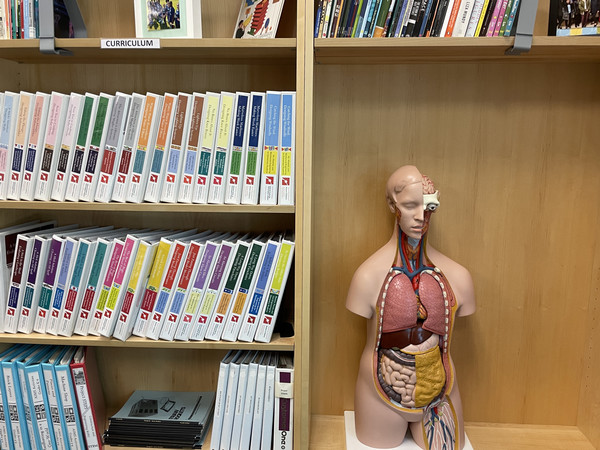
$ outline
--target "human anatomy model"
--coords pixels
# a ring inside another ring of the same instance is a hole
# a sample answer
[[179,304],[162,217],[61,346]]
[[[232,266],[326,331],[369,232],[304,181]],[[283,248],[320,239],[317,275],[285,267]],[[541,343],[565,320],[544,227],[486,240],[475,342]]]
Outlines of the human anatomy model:
[[355,272],[349,289],[346,306],[350,311],[367,318],[367,342],[361,357],[355,392],[355,427],[358,440],[365,445],[376,448],[391,448],[401,445],[409,426],[415,442],[424,449],[462,449],[465,443],[461,400],[449,349],[455,317],[472,314],[475,310],[474,288],[468,270],[426,244],[431,215],[439,207],[439,195],[430,179],[413,166],[405,166],[396,170],[389,179],[386,186],[388,206],[395,217],[395,227],[390,240],[365,261]]

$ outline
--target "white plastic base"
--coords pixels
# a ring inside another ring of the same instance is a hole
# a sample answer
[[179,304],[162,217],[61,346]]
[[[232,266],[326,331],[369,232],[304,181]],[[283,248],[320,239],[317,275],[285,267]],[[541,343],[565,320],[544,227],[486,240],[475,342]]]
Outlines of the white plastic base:
[[[355,426],[354,411],[345,411],[344,414],[345,421],[346,447],[347,450],[379,450],[377,449],[363,444],[357,439],[356,435]],[[409,431],[401,445],[385,450],[423,450],[414,441]],[[474,450],[465,432],[465,443],[464,450]]]

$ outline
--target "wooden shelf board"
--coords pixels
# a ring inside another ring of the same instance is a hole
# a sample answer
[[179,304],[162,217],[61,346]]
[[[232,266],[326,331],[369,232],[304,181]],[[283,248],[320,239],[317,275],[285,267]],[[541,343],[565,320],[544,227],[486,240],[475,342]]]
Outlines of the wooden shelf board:
[[[594,448],[590,442],[576,426],[552,426],[534,425],[500,424],[472,422],[465,423],[465,429],[474,449],[497,450],[528,450],[533,449],[556,450],[593,450]],[[310,450],[345,450],[345,428],[343,416],[321,415],[312,415],[311,422]]]
[[567,38],[559,37],[534,37],[530,52],[515,56],[505,55],[506,50],[513,47],[514,37],[466,38],[426,38],[336,39],[315,39],[315,59],[318,64],[383,64],[416,63],[479,62],[491,61],[502,62],[524,62],[557,60],[600,61],[600,40],[584,36]]
[[114,48],[100,49],[101,38],[79,38],[77,39],[55,39],[55,47],[70,51],[73,55],[62,55],[42,54],[39,50],[39,39],[0,41],[0,58],[21,63],[95,63],[99,64],[116,63],[137,64],[141,63],[162,64],[170,64],[175,62],[179,64],[217,63],[238,64],[246,64],[272,62],[294,64],[296,55],[296,38],[242,40],[227,38],[183,39],[161,39],[161,49],[134,48],[124,49]]
[[102,211],[145,212],[163,212],[222,213],[268,213],[293,214],[295,210],[294,206],[285,206],[277,205],[273,206],[257,205],[229,205],[185,204],[157,203],[109,203],[87,202],[64,202],[42,201],[0,201],[0,209],[11,210],[19,209],[36,210]]
[[14,334],[0,333],[0,343],[18,343],[52,345],[79,345],[103,347],[152,348],[165,348],[172,349],[176,348],[193,349],[243,349],[277,351],[294,351],[294,337],[281,337],[275,333],[270,343],[213,341],[168,341],[147,339],[132,336],[124,342],[114,338],[91,336],[78,336],[66,337],[35,333],[27,334]]

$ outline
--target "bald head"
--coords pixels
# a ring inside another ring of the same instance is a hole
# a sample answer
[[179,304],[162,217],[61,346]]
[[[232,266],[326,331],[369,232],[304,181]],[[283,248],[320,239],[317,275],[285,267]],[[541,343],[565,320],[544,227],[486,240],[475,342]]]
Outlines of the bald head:
[[431,183],[429,179],[420,173],[420,172],[414,165],[407,165],[399,168],[395,171],[392,174],[389,178],[386,185],[386,200],[392,212],[393,212],[397,201],[397,197],[407,186],[418,183],[420,184],[424,184],[424,177]]

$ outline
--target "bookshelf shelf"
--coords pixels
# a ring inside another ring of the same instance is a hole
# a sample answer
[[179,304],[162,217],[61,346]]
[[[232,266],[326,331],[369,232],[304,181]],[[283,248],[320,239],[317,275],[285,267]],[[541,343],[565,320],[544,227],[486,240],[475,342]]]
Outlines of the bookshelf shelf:
[[210,205],[188,204],[148,203],[101,203],[36,201],[32,202],[24,201],[0,201],[0,210],[21,210],[52,211],[102,211],[129,212],[200,213],[221,213],[244,214],[252,213],[265,214],[292,214],[296,211],[294,206],[287,206],[277,205],[273,206],[257,205]]
[[125,341],[121,341],[117,339],[94,336],[79,336],[65,337],[33,333],[29,334],[11,334],[1,333],[0,338],[0,343],[19,343],[53,345],[79,345],[105,347],[178,349],[216,349],[220,350],[233,349],[239,350],[243,349],[273,351],[294,351],[294,337],[282,337],[275,333],[270,343],[258,343],[215,341],[167,341],[146,339],[133,336]]
[[484,62],[489,61],[507,63],[560,60],[565,61],[579,61],[596,62],[600,61],[600,40],[585,36],[569,38],[534,36],[531,51],[518,56],[505,55],[506,50],[513,46],[514,37],[446,38],[391,38],[371,39],[363,38],[315,39],[315,60],[317,64],[391,64],[469,62]]
[[[294,64],[296,53],[296,38],[263,39],[253,40],[248,39],[238,40],[231,38],[173,39],[160,39],[160,49],[101,49],[101,38],[84,38],[66,39],[55,39],[55,47],[70,51],[73,55],[52,55],[44,54],[39,51],[39,39],[0,41],[0,58],[21,63],[81,64],[86,63],[109,64],[175,64],[262,64],[267,62],[282,64]],[[126,41],[131,38],[118,38],[118,40]]]

